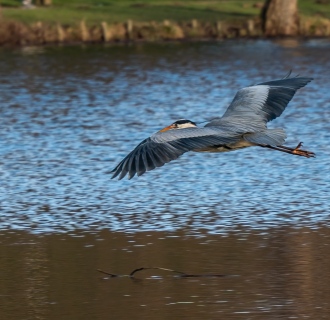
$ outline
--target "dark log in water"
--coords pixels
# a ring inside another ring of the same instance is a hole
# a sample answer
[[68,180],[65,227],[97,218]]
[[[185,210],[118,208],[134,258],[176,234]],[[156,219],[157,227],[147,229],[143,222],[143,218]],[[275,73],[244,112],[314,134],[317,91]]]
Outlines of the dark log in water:
[[176,274],[176,276],[183,278],[189,278],[210,277],[224,277],[227,275],[221,274],[189,274],[184,272],[178,271],[171,269],[159,267],[140,267],[142,268],[137,268],[133,270],[130,274],[126,275],[120,275],[111,273],[98,269],[97,271],[101,273],[105,274],[112,278],[121,277],[126,277],[135,278],[135,274],[140,271],[147,270],[159,270],[169,272]]

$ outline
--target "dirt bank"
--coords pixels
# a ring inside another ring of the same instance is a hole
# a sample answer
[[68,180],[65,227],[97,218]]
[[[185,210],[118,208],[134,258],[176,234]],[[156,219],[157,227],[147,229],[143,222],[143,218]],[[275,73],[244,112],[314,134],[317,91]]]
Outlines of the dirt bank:
[[[259,19],[251,19],[244,22],[234,23],[223,22],[219,21],[215,23],[201,22],[194,20],[183,23],[177,23],[167,20],[160,22],[134,22],[130,20],[125,23],[121,23],[109,24],[105,22],[101,22],[97,25],[88,25],[85,21],[81,21],[78,25],[72,25],[50,24],[39,22],[29,25],[13,21],[0,21],[0,45],[36,45],[58,43],[79,43],[83,42],[90,43],[137,41],[185,40],[219,39],[223,39],[245,37],[262,37],[261,23]],[[301,18],[299,32],[300,36],[307,37],[326,37],[330,36],[330,20],[319,18]]]

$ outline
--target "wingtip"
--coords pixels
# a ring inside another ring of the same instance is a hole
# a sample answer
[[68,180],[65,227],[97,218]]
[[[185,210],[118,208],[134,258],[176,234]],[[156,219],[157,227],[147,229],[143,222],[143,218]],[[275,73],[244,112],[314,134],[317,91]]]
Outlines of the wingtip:
[[[292,73],[292,69],[291,68],[288,72],[282,79],[286,79],[289,78]],[[296,77],[297,77],[297,76],[296,75]]]
[[114,170],[108,171],[104,173],[108,174],[112,174],[111,178],[109,179],[114,179],[118,176],[120,172],[116,172],[115,168]]
[[139,176],[138,172],[132,171],[133,172],[129,172],[128,176],[128,180],[131,180],[135,175]]
[[[291,77],[292,78],[303,78],[307,79],[308,83],[309,82],[313,80],[315,79],[311,77],[308,77],[300,76],[300,74],[296,74],[296,75]],[[291,75],[292,75],[293,69],[290,69],[287,73],[282,79],[282,80],[285,79],[289,79]]]

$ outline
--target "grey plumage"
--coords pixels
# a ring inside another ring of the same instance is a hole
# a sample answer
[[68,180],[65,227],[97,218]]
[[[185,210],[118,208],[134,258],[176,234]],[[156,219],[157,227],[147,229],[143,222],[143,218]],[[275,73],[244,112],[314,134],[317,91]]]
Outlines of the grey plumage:
[[180,120],[145,139],[118,164],[111,172],[114,178],[118,176],[121,180],[127,173],[130,180],[135,174],[139,176],[146,172],[178,158],[182,154],[189,151],[206,152],[218,152],[229,151],[252,146],[270,147],[277,150],[308,157],[315,155],[309,151],[298,150],[300,146],[295,149],[288,148],[283,146],[286,136],[283,129],[268,129],[266,123],[280,116],[298,89],[303,87],[313,79],[305,77],[284,78],[284,79],[266,82],[240,89],[222,117],[213,120],[200,129],[195,123],[189,120]]

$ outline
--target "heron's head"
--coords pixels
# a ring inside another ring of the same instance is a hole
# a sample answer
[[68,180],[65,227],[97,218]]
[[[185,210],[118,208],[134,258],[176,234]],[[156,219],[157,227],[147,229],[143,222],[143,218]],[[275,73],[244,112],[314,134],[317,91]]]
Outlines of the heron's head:
[[169,126],[166,127],[159,131],[162,132],[163,132],[174,129],[181,129],[193,127],[197,127],[196,123],[195,123],[192,121],[185,119],[181,119],[176,121]]

